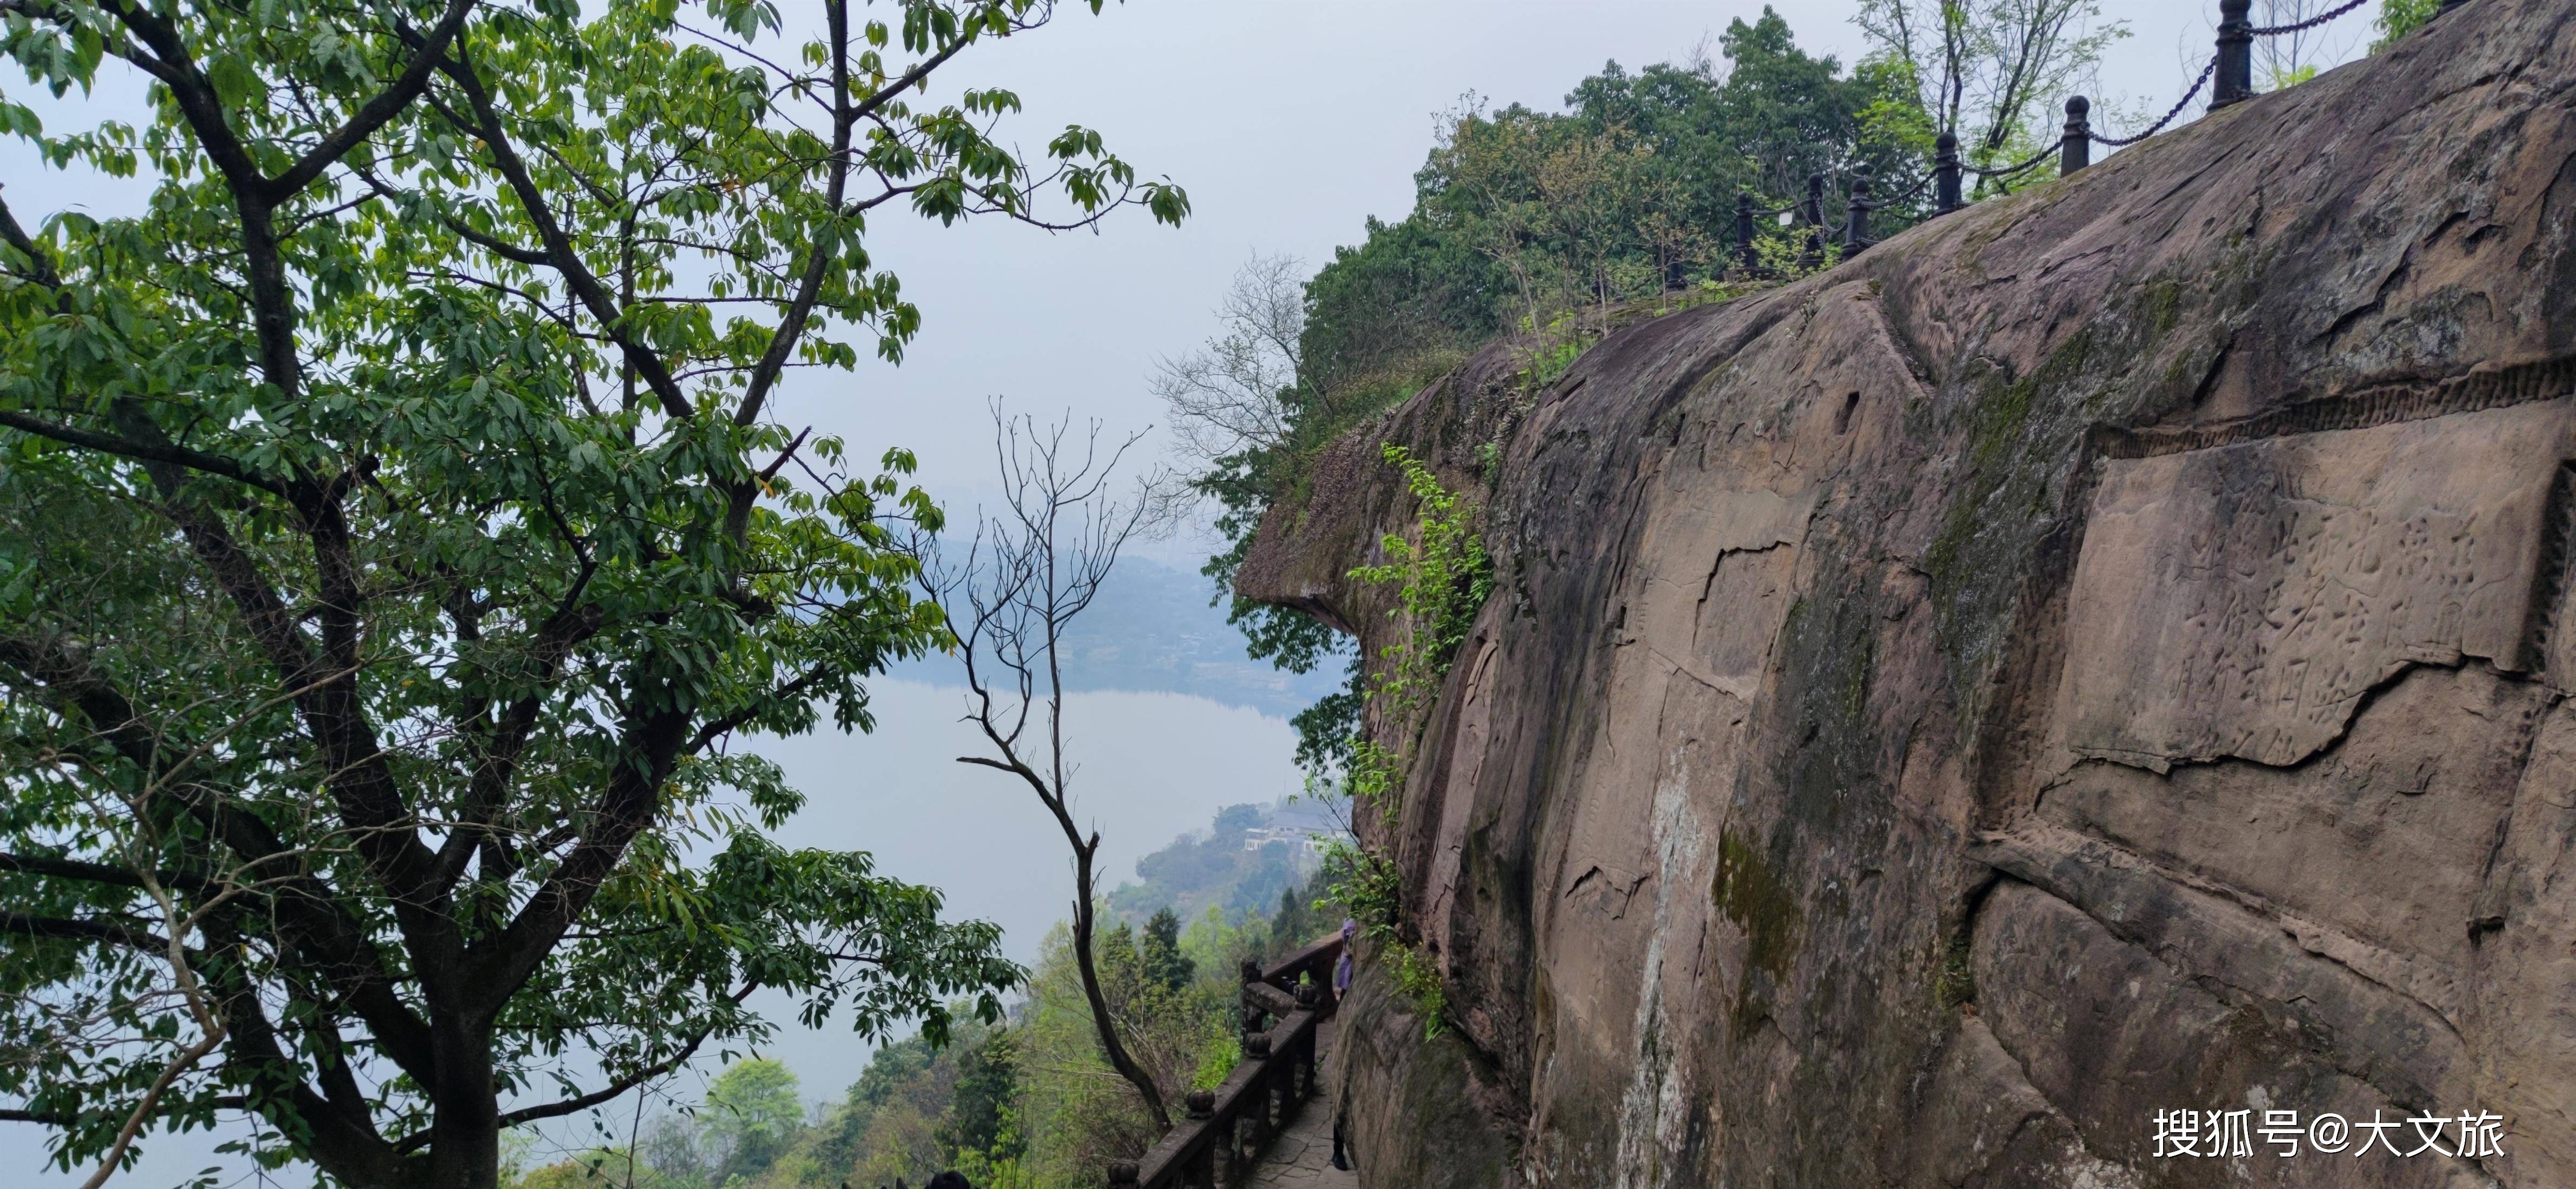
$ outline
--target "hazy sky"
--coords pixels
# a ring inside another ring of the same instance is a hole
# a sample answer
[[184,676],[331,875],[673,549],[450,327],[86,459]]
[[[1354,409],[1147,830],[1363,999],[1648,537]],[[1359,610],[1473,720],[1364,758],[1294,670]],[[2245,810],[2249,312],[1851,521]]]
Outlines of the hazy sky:
[[[1120,430],[1142,430],[1162,415],[1143,383],[1156,358],[1188,350],[1213,330],[1207,310],[1250,253],[1293,254],[1314,265],[1360,237],[1367,216],[1402,217],[1439,114],[1468,94],[1554,110],[1574,83],[1612,59],[1632,68],[1678,58],[1764,6],[1735,0],[1128,0],[1094,17],[1072,3],[1046,28],[965,54],[940,75],[945,87],[1008,85],[1029,108],[1005,133],[1034,153],[1068,121],[1102,130],[1109,145],[1150,176],[1168,176],[1188,189],[1195,213],[1176,231],[1131,211],[1096,232],[1051,234],[994,221],[944,228],[889,210],[874,220],[868,244],[924,311],[924,327],[900,369],[870,361],[855,374],[798,374],[779,416],[843,434],[863,459],[893,444],[914,448],[934,489],[962,493],[980,485],[991,464],[987,397],[1039,413],[1075,408]],[[2209,52],[2215,0],[2123,0],[2107,7],[2133,30],[2104,66],[2095,107],[2162,112],[2190,81]],[[0,143],[0,174],[22,219],[68,204],[110,214],[137,209],[136,184],[47,173],[18,142]],[[1849,0],[1779,5],[1802,46],[1852,62],[1865,51]],[[109,64],[101,105],[133,116],[134,74]],[[2331,62],[2368,40],[2366,19],[2344,18],[2322,48]],[[77,124],[88,112],[37,100],[51,127]],[[805,6],[786,0],[791,25]]]
[[[916,449],[932,489],[970,499],[991,467],[988,397],[1046,416],[1071,409],[1129,432],[1160,417],[1143,381],[1157,357],[1187,350],[1213,330],[1207,309],[1249,253],[1292,253],[1313,265],[1360,236],[1367,216],[1401,217],[1440,113],[1467,94],[1553,109],[1577,80],[1615,59],[1631,68],[1681,57],[1760,5],[1736,0],[1128,0],[1095,18],[1073,6],[1050,27],[961,57],[948,85],[1009,85],[1030,107],[1010,134],[1034,152],[1067,121],[1089,125],[1148,175],[1168,175],[1188,188],[1195,214],[1177,231],[1130,213],[1095,233],[1049,235],[997,223],[945,229],[888,213],[870,231],[875,258],[896,267],[926,320],[902,368],[868,364],[857,375],[799,376],[780,417],[846,436],[857,458],[896,444]],[[958,768],[954,692],[890,681],[878,691],[885,728],[870,737],[826,736],[765,745],[816,799],[789,841],[876,851],[886,872],[947,887],[952,911],[1001,921],[1023,959],[1070,894],[1062,851],[1024,796]],[[1111,837],[1109,879],[1222,804],[1273,798],[1296,787],[1285,723],[1192,698],[1106,694],[1077,699],[1078,744],[1094,779],[1085,803]],[[2161,113],[2207,56],[2214,2],[2110,3],[2134,30],[2106,65],[2096,99]],[[0,142],[0,178],[22,221],[71,205],[108,215],[138,209],[137,184],[46,173],[20,144]],[[842,1038],[801,1037],[781,1050],[803,1071],[809,1096],[833,1096],[856,1075],[865,1049]],[[1803,46],[1851,61],[1863,51],[1847,0],[1781,6]],[[216,1161],[201,1137],[156,1142],[131,1184],[159,1188]],[[135,85],[119,77],[94,105],[37,103],[57,129],[102,109],[132,119]],[[0,1125],[0,1171],[34,1169],[41,1138],[22,1125]],[[2367,41],[2366,21],[2354,16],[2326,49],[2337,60]],[[1156,549],[1176,562],[1204,549],[1183,540]],[[0,88],[20,98],[28,91],[12,71]],[[53,1174],[11,1184],[70,1184]]]

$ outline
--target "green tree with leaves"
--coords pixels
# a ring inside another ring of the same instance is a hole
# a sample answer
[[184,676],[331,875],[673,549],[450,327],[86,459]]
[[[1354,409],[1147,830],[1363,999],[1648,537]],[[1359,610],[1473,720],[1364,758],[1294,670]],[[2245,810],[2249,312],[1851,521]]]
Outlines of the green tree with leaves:
[[1195,962],[1182,951],[1180,918],[1167,906],[1158,910],[1149,918],[1137,939],[1142,979],[1176,992],[1184,990],[1194,978]]
[[[1954,133],[1967,164],[1988,167],[2017,163],[2056,143],[2062,102],[2095,75],[2106,51],[2130,34],[2123,20],[2104,19],[2100,0],[1864,0],[1854,21],[1873,45],[1872,61],[1890,76],[1913,116],[1899,123],[1925,129],[1925,141],[1943,131]],[[2055,178],[2054,163],[2043,163],[2005,186]]]
[[[1107,1161],[1136,1159],[1163,1133],[1102,1042],[1093,1000],[1070,929],[1058,925],[1045,939],[1031,980],[1024,1021],[1014,1031],[1027,1170],[1040,1184],[1092,1184]],[[1126,1061],[1153,1080],[1167,1102],[1202,1084],[1201,1075],[1212,1067],[1220,1076],[1233,1065],[1238,987],[1226,976],[1197,977],[1175,987],[1156,974],[1144,934],[1124,922],[1102,929],[1093,941],[1100,1012],[1114,1023]]]
[[777,1059],[752,1058],[734,1062],[709,1084],[701,1111],[704,1128],[719,1153],[718,1183],[736,1176],[754,1177],[772,1165],[805,1123],[798,1077]]
[[980,1155],[987,1163],[1017,1160],[1026,1147],[1017,1129],[1018,1055],[1014,1034],[996,1029],[980,1043],[962,1049],[955,1058],[958,1072],[949,1106],[938,1133],[954,1164],[968,1153]]
[[2372,52],[2383,50],[2399,39],[2430,22],[2440,11],[2442,0],[2382,0],[2379,13],[2373,22],[2382,36],[2371,46]]
[[937,893],[876,875],[866,854],[783,848],[762,836],[802,803],[773,766],[730,749],[740,735],[868,726],[867,675],[945,637],[894,534],[939,523],[900,449],[854,475],[840,443],[779,423],[775,399],[791,371],[851,368],[863,347],[898,360],[921,317],[865,247],[869,220],[897,212],[1082,226],[1130,204],[1177,222],[1187,202],[1070,127],[1025,160],[1000,132],[1020,100],[1001,88],[919,98],[961,54],[1046,23],[1050,0],[888,0],[880,18],[823,0],[797,32],[763,0],[396,0],[369,6],[169,0],[0,0],[0,45],[37,86],[84,94],[112,68],[148,81],[149,119],[52,132],[26,106],[0,99],[0,125],[52,161],[150,179],[146,214],[117,219],[0,209],[0,752],[13,784],[0,820],[0,1090],[7,1119],[51,1128],[57,1163],[113,1171],[147,1130],[254,1119],[264,1162],[308,1161],[338,1185],[490,1189],[503,1129],[584,1110],[670,1072],[704,1049],[758,1042],[771,1026],[745,1005],[757,990],[785,991],[809,1025],[842,1012],[868,1033],[910,1016],[942,1035],[955,997],[987,1016],[1018,976],[987,925],[942,923]]

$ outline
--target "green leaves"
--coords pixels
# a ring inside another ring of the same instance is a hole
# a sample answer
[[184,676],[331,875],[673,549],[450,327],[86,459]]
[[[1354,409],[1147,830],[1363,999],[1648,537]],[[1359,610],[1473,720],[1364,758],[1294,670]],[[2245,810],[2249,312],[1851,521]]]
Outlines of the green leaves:
[[227,52],[214,55],[206,63],[207,73],[217,96],[228,108],[264,107],[265,83],[259,73],[241,53]]
[[[803,802],[773,766],[732,747],[737,735],[870,727],[868,679],[892,660],[948,643],[896,530],[941,524],[907,450],[882,447],[875,470],[771,414],[782,376],[901,356],[924,317],[867,249],[868,213],[902,203],[943,222],[989,215],[1080,227],[1133,204],[1173,222],[1188,204],[1169,183],[1144,183],[1094,135],[1034,170],[1006,145],[1016,94],[976,89],[933,111],[912,107],[932,71],[982,38],[1033,32],[1052,10],[1036,0],[890,0],[900,15],[858,25],[832,0],[823,41],[773,48],[783,17],[767,0],[486,3],[433,60],[414,57],[455,10],[442,0],[355,9],[284,0],[172,11],[59,0],[0,12],[0,46],[36,86],[87,89],[108,54],[138,60],[158,77],[148,123],[48,130],[26,107],[0,102],[0,126],[51,161],[152,178],[141,218],[0,206],[0,756],[19,782],[0,812],[0,894],[22,925],[0,935],[0,1024],[30,1047],[0,1069],[0,1096],[65,1120],[54,1155],[66,1168],[107,1157],[129,1112],[163,1127],[201,1125],[244,1105],[260,1117],[262,1161],[307,1160],[351,1186],[458,1179],[497,1112],[563,1110],[774,1028],[742,1005],[755,989],[787,990],[806,1022],[945,1030],[953,1004],[986,1019],[1018,979],[990,925],[941,922],[938,894],[877,875],[865,853],[783,848],[768,838]],[[220,1015],[225,1036],[203,1062],[169,1066]],[[491,1076],[441,1077],[450,1060],[488,1063]]]
[[1416,503],[1417,523],[1412,534],[1388,533],[1380,541],[1385,563],[1353,569],[1349,577],[1364,584],[1393,587],[1397,598],[1386,614],[1399,625],[1393,639],[1380,648],[1382,664],[1370,686],[1369,699],[1380,706],[1384,721],[1410,726],[1414,713],[1428,702],[1465,640],[1472,623],[1492,589],[1492,565],[1480,535],[1480,508],[1444,487],[1435,474],[1401,445],[1383,444],[1383,460],[1400,471]]

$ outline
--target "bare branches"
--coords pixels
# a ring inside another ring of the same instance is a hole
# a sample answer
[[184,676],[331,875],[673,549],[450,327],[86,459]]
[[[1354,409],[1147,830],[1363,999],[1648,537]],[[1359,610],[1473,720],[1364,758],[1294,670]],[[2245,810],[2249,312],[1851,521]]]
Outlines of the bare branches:
[[[173,1085],[221,1046],[229,1033],[193,968],[189,940],[206,914],[221,910],[231,891],[201,898],[185,912],[155,873],[138,866],[137,881],[158,906],[163,924],[162,956],[172,974],[173,982],[199,1032],[199,1038],[168,1059],[158,1075],[128,1111],[126,1119],[82,1189],[99,1189],[123,1163],[123,1158]],[[149,792],[127,802],[143,830],[134,843],[136,851],[158,850],[159,840],[144,802]]]
[[[5,869],[39,876],[151,891],[155,887],[187,889],[201,901],[190,922],[246,890],[262,891],[278,938],[310,962],[375,1035],[395,1064],[420,1077],[431,1068],[426,1026],[396,994],[385,964],[363,925],[351,918],[312,871],[313,851],[291,847],[267,823],[187,776],[187,766],[226,742],[225,737],[274,704],[309,692],[299,687],[268,695],[203,740],[171,739],[68,641],[0,638],[0,679],[14,675],[105,744],[140,774],[139,788],[121,810],[134,832],[127,862],[97,863],[34,855],[10,855]],[[165,795],[222,849],[207,852],[204,870],[164,873],[152,867],[163,816],[157,804]],[[74,924],[72,934],[122,944],[139,952],[153,952],[143,942]],[[218,876],[218,856],[231,854]]]
[[1158,361],[1149,386],[1169,410],[1178,449],[1194,461],[1211,466],[1232,455],[1273,448],[1286,440],[1300,401],[1301,343],[1305,319],[1302,262],[1292,256],[1255,255],[1238,270],[1216,312],[1221,331],[1192,353]]
[[2289,27],[2289,32],[2255,39],[2254,47],[2261,66],[2259,82],[2270,90],[2298,84],[2314,76],[2323,64],[2346,55],[2359,34],[2351,27],[2338,30],[2333,23],[2318,27],[2299,27],[2336,6],[2338,0],[2256,0],[2253,23],[2262,27]]
[[[992,750],[990,755],[959,757],[959,762],[1011,773],[1032,792],[1062,831],[1076,864],[1071,930],[1078,969],[1102,1047],[1113,1067],[1137,1090],[1159,1132],[1171,1129],[1161,1090],[1120,1037],[1100,982],[1094,954],[1095,861],[1101,840],[1097,832],[1086,833],[1074,818],[1064,737],[1063,639],[1068,626],[1097,596],[1127,541],[1144,523],[1162,479],[1149,476],[1123,501],[1110,490],[1120,463],[1139,435],[1104,449],[1096,421],[1075,444],[1068,417],[1043,428],[1032,417],[1009,418],[995,404],[996,458],[1004,493],[1002,510],[981,517],[970,549],[954,568],[928,558],[921,582],[942,609],[963,656],[974,721]],[[1025,738],[1032,712],[1043,714],[1043,737]]]

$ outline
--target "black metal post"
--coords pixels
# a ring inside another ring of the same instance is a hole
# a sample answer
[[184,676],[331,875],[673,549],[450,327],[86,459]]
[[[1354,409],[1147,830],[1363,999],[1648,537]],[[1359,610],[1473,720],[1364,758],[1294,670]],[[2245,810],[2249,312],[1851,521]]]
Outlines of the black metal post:
[[1870,174],[1867,165],[1854,166],[1847,206],[1847,217],[1843,241],[1843,253],[1845,260],[1857,256],[1871,243],[1868,237],[1867,213],[1870,208]]
[[1958,141],[1954,132],[1942,131],[1936,139],[1935,165],[1935,215],[1949,213],[1961,207],[1961,167],[1957,149]]
[[2061,176],[2072,174],[2088,167],[2091,138],[2089,128],[2089,101],[2081,94],[2068,99],[2065,105],[2066,118],[2063,128],[2061,144]]
[[1747,277],[1753,275],[1758,266],[1754,235],[1753,199],[1749,192],[1739,191],[1735,206],[1734,223],[1739,266]]
[[2217,58],[2210,109],[2214,111],[2252,97],[2251,55],[2252,27],[2249,17],[2252,0],[2221,0],[2220,8],[2222,17],[2217,34]]

